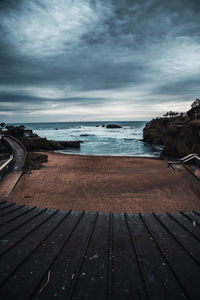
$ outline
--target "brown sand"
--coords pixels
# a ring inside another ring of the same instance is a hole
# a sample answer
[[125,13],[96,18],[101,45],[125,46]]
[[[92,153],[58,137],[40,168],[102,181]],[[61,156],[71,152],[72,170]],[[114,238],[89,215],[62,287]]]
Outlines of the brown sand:
[[72,210],[98,211],[103,212],[109,211],[116,212],[143,212],[147,213],[154,212],[159,213],[168,211],[169,212],[200,210],[200,183],[187,171],[183,168],[177,168],[175,171],[167,167],[167,162],[161,160],[141,158],[121,157],[107,157],[66,155],[51,153],[47,153],[49,160],[40,170],[35,170],[28,176],[27,174],[23,175],[8,200],[14,202],[31,206],[36,206],[44,208]]

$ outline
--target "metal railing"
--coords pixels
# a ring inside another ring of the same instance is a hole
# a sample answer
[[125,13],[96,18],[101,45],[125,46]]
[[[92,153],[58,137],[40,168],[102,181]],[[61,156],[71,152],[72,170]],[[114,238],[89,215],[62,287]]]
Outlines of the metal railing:
[[8,160],[0,167],[0,181],[1,181],[3,177],[13,170],[15,162],[14,155],[12,154]]
[[189,154],[189,155],[181,159],[180,159],[183,164],[188,163],[192,163],[196,165],[198,167],[200,167],[200,156],[199,158],[198,154]]
[[27,154],[25,146],[18,140],[12,136],[4,135],[0,137],[4,140],[12,150],[12,154],[8,160],[0,167],[0,181],[9,173],[14,169],[16,160],[15,159],[16,152],[14,148],[12,148],[11,144],[5,139],[4,138],[4,137],[11,138],[9,139],[13,140],[18,143],[23,150],[24,153],[23,158],[22,165],[24,166],[26,159]]

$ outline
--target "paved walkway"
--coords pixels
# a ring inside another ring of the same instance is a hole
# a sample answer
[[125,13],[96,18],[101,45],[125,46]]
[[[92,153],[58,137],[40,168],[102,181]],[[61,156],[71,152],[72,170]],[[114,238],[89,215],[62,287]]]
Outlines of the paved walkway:
[[17,183],[21,176],[24,165],[25,160],[26,156],[26,151],[24,147],[18,141],[11,137],[4,137],[4,138],[11,147],[15,157],[15,163],[13,172],[10,173],[6,175],[0,183],[0,199],[3,199],[8,197]]
[[24,162],[26,155],[25,149],[23,148],[21,144],[11,137],[4,137],[4,141],[5,139],[9,144],[13,150],[15,157],[15,163],[14,170],[16,171],[20,171],[22,170],[24,166]]

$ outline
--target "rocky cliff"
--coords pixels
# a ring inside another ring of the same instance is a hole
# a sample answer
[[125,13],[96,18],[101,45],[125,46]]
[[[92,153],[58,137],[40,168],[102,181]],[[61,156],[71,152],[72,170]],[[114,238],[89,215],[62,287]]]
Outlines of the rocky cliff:
[[145,128],[143,130],[143,137],[144,141],[155,144],[159,144],[163,145],[162,155],[165,156],[182,157],[187,155],[191,153],[195,153],[200,154],[200,120],[192,121],[187,117],[183,118],[184,117],[178,117],[176,118],[160,118],[154,119],[146,124]]
[[155,144],[159,144],[163,145],[164,143],[164,139],[166,132],[167,129],[172,120],[171,118],[157,118],[152,120],[146,124],[144,129],[143,130],[143,139],[146,143],[147,142]]

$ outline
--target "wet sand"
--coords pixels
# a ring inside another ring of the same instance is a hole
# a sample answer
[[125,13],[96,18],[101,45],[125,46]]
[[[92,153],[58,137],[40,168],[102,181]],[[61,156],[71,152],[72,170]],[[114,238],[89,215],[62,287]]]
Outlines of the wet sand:
[[200,210],[200,183],[187,171],[182,167],[175,170],[168,168],[167,162],[155,159],[123,157],[108,157],[67,155],[45,152],[48,156],[48,162],[39,170],[34,170],[30,175],[24,174],[7,200],[18,203],[45,208],[81,211],[94,211],[105,212],[109,211],[116,212],[142,212],[147,213],[156,212],[156,213]]

